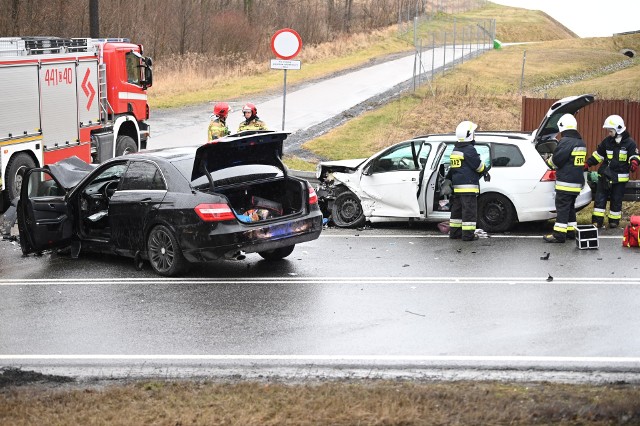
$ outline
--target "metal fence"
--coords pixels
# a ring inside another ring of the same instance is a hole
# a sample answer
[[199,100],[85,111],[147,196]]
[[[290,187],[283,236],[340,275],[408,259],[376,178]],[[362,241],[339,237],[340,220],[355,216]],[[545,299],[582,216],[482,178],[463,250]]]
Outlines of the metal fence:
[[[413,43],[415,50],[415,55],[413,75],[413,89],[428,81],[430,85],[434,76],[439,72],[445,75],[446,71],[493,48],[495,37],[496,23],[495,19],[479,20],[442,16],[441,13],[458,13],[481,7],[486,4],[486,0],[451,0],[447,1],[439,0],[417,0],[414,8],[408,6],[404,9],[399,8],[398,31],[401,36],[405,36],[413,31]],[[437,27],[437,30],[429,31],[429,27]]]

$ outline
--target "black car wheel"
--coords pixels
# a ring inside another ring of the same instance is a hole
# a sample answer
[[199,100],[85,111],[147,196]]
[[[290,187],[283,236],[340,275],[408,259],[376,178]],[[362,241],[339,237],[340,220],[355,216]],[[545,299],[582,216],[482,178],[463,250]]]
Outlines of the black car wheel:
[[288,256],[294,251],[295,245],[283,247],[274,250],[259,252],[258,254],[266,260],[279,260],[284,258]]
[[351,228],[360,226],[364,224],[365,218],[360,201],[354,193],[350,191],[346,191],[337,196],[337,197],[333,204],[332,215],[333,222],[339,227]]
[[148,258],[153,269],[157,273],[164,276],[175,276],[184,270],[187,262],[183,255],[176,238],[170,230],[165,225],[158,225],[152,229],[148,236],[147,245],[147,250]]
[[10,201],[19,196],[23,180],[24,173],[29,169],[35,167],[35,162],[30,156],[24,153],[20,153],[11,158],[7,164],[5,182],[8,189]]
[[515,221],[515,209],[509,200],[503,195],[493,193],[481,196],[478,201],[478,228],[482,229],[488,232],[504,232],[510,229]]
[[129,136],[125,135],[121,135],[117,137],[116,146],[116,156],[120,156],[129,154],[137,152],[137,147],[135,141]]

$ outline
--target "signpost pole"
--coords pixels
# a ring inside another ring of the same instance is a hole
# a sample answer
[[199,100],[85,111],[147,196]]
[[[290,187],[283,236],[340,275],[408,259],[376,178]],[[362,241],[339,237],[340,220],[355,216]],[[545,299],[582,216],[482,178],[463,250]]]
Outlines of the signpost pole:
[[302,45],[302,39],[296,31],[288,28],[284,28],[276,32],[271,39],[271,49],[276,56],[282,61],[271,61],[271,68],[283,69],[284,73],[282,119],[282,132],[285,128],[286,94],[286,89],[287,69],[300,69],[300,61],[290,61],[300,52]]
[[287,69],[284,69],[284,75],[283,94],[283,104],[282,123],[282,131],[284,131],[285,127],[285,119],[286,99],[286,87],[287,73]]

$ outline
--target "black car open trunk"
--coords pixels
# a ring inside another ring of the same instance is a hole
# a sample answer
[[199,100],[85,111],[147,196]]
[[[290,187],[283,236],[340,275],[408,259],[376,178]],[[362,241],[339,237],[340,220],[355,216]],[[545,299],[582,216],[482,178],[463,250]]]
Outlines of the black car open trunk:
[[275,219],[280,217],[298,214],[305,208],[305,186],[302,181],[290,178],[279,178],[277,179],[224,187],[216,187],[215,193],[223,195],[229,200],[229,204],[241,221],[246,222],[255,222]]

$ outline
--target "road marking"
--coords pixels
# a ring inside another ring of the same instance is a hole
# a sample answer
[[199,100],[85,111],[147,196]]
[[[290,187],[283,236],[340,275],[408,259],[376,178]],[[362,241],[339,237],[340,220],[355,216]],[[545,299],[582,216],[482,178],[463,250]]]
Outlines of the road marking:
[[146,361],[151,360],[200,361],[210,360],[215,361],[346,361],[409,362],[526,362],[549,363],[594,363],[617,364],[623,363],[640,365],[640,357],[578,357],[556,356],[450,356],[398,355],[273,355],[209,355],[167,354],[131,355],[89,354],[6,354],[0,356],[0,360],[87,360],[99,360],[112,361],[125,360],[129,361],[142,360]]
[[[337,234],[329,234],[321,233],[320,238],[346,238],[350,237],[367,238],[445,238],[449,239],[449,236],[445,234],[441,235],[431,235],[409,234],[395,234],[377,235],[355,234],[347,234],[343,235]],[[488,238],[480,238],[480,241],[494,238],[515,239],[538,239],[542,240],[543,235],[490,235]],[[598,239],[616,239],[622,241],[622,235],[616,236],[604,236],[600,235]],[[570,245],[573,241],[567,241]]]
[[600,286],[623,285],[640,286],[640,279],[633,278],[589,277],[589,281],[584,281],[588,278],[575,277],[571,278],[556,277],[551,281],[547,281],[548,277],[442,277],[323,277],[289,277],[267,278],[143,278],[90,278],[38,279],[8,279],[0,280],[0,286],[72,285],[206,285],[237,284],[241,283],[254,284],[279,284],[283,283],[302,284],[324,284],[328,282],[339,284],[380,284],[384,283],[405,284],[495,284],[503,285],[532,284],[559,285],[596,285]]

